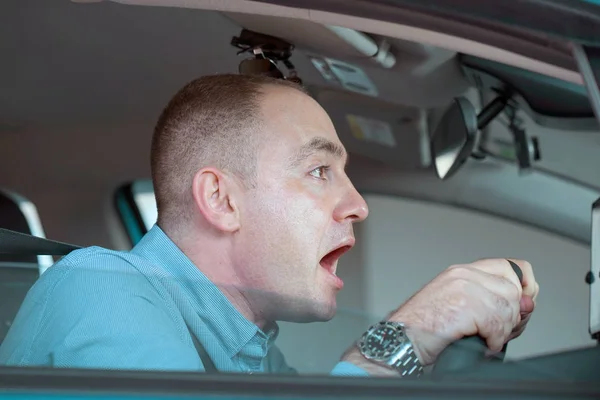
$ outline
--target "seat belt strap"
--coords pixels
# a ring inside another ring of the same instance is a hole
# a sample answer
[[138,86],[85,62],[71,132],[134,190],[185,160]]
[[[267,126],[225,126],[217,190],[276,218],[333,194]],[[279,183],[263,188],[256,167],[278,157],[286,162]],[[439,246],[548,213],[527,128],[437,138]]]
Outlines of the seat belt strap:
[[[82,247],[75,245],[43,238],[3,228],[0,228],[0,254],[21,255],[66,255],[73,251]],[[195,347],[207,373],[215,373],[219,372],[202,344],[188,326],[188,329]]]
[[219,372],[212,360],[208,354],[205,348],[200,342],[196,336],[192,331],[188,325],[188,330],[191,336],[193,343],[200,358],[203,364],[206,373],[217,373]]
[[3,228],[0,228],[0,254],[21,255],[65,255],[75,250],[80,248],[79,246],[43,238]]

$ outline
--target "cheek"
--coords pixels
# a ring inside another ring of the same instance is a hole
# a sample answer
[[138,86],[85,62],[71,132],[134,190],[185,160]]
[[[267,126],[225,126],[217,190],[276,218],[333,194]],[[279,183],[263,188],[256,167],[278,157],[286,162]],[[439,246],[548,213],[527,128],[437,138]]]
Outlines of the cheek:
[[314,245],[320,241],[323,235],[325,226],[327,221],[325,215],[323,207],[320,207],[320,198],[317,193],[313,193],[305,188],[293,187],[286,187],[278,192],[277,195],[272,197],[267,201],[273,204],[271,208],[277,216],[277,223],[280,223],[282,227],[282,236],[295,237],[296,246],[304,242],[307,246]]
[[295,181],[288,184],[280,193],[280,202],[287,205],[285,210],[288,214],[288,220],[297,224],[299,228],[310,230],[313,234],[323,226],[327,221],[325,213],[326,204],[325,193],[325,187],[317,184],[309,185],[301,181]]
[[[309,193],[303,193],[283,188],[277,190],[271,188],[261,191],[260,195],[254,197],[247,206],[249,211],[246,223],[250,237],[249,243],[250,251],[264,259],[268,259],[277,264],[294,263],[293,260],[300,260],[315,257],[319,250],[319,246],[324,233],[326,222],[325,214],[319,206],[316,197]],[[268,197],[262,193],[269,193]]]

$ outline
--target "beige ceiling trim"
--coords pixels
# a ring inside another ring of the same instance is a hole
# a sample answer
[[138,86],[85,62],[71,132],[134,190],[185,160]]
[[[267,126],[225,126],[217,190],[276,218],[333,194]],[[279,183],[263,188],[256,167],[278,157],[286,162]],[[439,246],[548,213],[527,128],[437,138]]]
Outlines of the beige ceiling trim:
[[[158,6],[201,9],[225,12],[238,12],[280,17],[304,19],[323,24],[340,26],[364,32],[372,33],[444,48],[453,51],[483,58],[528,70],[577,84],[583,85],[583,79],[579,73],[540,61],[493,46],[455,36],[429,30],[395,23],[321,11],[300,9],[252,1],[240,0],[108,0],[119,3],[133,5]],[[94,0],[71,0],[88,3]]]
[[365,32],[387,36],[443,48],[453,51],[483,58],[546,75],[570,82],[583,85],[583,79],[579,73],[496,47],[471,40],[420,28],[383,21],[319,11],[311,11],[311,20],[323,24],[335,24]]
[[[130,5],[151,6],[156,6],[182,8],[199,9],[227,12],[235,12],[274,16],[304,19],[310,20],[310,16],[311,10],[300,9],[252,1],[242,0],[107,0],[113,2]],[[87,3],[94,2],[100,2],[104,0],[72,0],[70,1]]]

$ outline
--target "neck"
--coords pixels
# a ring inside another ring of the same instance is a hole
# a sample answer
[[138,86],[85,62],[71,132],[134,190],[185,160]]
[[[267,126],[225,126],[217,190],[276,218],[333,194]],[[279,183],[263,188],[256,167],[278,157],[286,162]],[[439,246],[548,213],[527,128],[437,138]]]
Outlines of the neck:
[[255,324],[262,330],[268,324],[268,320],[263,317],[260,312],[255,309],[249,295],[243,289],[243,285],[235,271],[232,260],[228,255],[227,243],[222,240],[204,236],[191,234],[179,235],[175,232],[168,232],[161,227],[166,234],[205,276],[214,284],[215,284],[237,310],[247,319]]

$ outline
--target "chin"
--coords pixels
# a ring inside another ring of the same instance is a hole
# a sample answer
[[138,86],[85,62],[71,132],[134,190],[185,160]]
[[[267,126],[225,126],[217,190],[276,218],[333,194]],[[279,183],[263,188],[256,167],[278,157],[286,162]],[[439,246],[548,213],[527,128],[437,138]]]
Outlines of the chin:
[[334,318],[337,310],[337,307],[335,299],[331,302],[327,303],[321,303],[317,310],[314,310],[313,318],[313,322],[325,322],[329,321]]
[[326,322],[330,321],[335,315],[335,311],[331,312],[308,313],[301,315],[296,316],[288,320],[287,322],[303,323]]
[[334,310],[330,312],[325,314],[320,315],[320,318],[314,322],[326,322],[331,320],[335,317],[336,311]]
[[326,322],[331,320],[335,316],[337,309],[335,301],[326,303],[313,304],[309,307],[307,307],[302,310],[298,310],[292,315],[288,315],[284,320],[288,322],[302,323],[321,322]]

